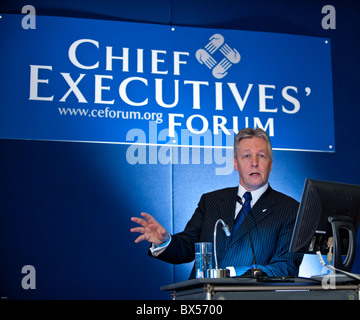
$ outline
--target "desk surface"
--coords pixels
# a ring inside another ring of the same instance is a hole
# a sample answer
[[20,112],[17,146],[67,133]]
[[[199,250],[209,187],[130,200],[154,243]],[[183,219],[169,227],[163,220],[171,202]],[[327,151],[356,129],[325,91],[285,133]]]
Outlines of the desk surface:
[[206,278],[189,280],[160,287],[161,291],[171,291],[172,299],[177,300],[298,300],[358,300],[360,297],[359,291],[360,287],[359,281],[341,278],[336,280],[336,285],[330,290],[322,285],[321,277],[313,279],[296,277],[292,278],[285,278],[269,278],[265,279],[245,278],[228,278],[216,279]]
[[[276,286],[280,288],[285,287],[292,286],[296,291],[296,287],[307,286],[317,286],[321,285],[321,279],[303,278],[299,277],[285,278],[271,278],[271,277],[260,280],[253,278],[241,278],[225,278],[217,279],[205,278],[193,279],[168,285],[163,286],[159,289],[163,291],[168,291],[187,290],[187,289],[199,287],[207,285],[221,286],[225,286],[229,287],[233,286],[240,287],[242,286],[247,287],[251,286],[256,287],[265,287],[267,286],[272,287]],[[346,284],[350,283],[355,284],[360,282],[358,281],[347,278],[339,277],[336,282],[338,284]]]

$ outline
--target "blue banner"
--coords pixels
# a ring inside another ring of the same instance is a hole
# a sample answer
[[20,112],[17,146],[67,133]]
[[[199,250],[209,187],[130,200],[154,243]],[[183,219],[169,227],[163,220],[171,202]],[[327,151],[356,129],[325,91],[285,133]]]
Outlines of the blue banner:
[[232,147],[234,133],[245,127],[261,127],[267,131],[275,149],[335,152],[330,41],[324,38],[232,30],[221,30],[109,21],[36,16],[36,29],[22,29],[22,15],[3,15],[0,24],[0,34],[3,44],[1,52],[0,99],[0,139],[21,139],[98,142],[155,145]]

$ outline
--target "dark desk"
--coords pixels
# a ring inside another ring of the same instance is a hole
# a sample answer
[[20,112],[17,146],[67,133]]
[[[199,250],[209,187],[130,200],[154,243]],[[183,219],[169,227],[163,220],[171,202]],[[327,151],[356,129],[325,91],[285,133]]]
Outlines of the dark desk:
[[350,281],[341,281],[335,285],[335,289],[324,289],[320,280],[304,278],[294,278],[292,282],[284,281],[271,282],[271,281],[262,282],[252,278],[226,278],[222,279],[195,279],[164,286],[160,288],[163,291],[170,291],[171,295],[174,300],[279,300],[305,300],[309,299],[314,300],[360,300],[359,293],[360,286],[358,282]]

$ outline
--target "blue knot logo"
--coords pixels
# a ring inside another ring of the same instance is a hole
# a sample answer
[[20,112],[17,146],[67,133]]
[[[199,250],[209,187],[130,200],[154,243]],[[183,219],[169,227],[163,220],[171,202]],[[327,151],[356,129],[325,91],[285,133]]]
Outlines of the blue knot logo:
[[[240,61],[241,57],[237,50],[232,48],[226,43],[224,43],[224,37],[219,34],[214,34],[209,38],[210,42],[205,46],[205,49],[200,49],[196,51],[196,57],[198,61],[206,66],[211,70],[214,77],[220,79],[226,76],[230,67],[234,64],[236,64]],[[219,49],[224,58],[218,63],[212,55]]]

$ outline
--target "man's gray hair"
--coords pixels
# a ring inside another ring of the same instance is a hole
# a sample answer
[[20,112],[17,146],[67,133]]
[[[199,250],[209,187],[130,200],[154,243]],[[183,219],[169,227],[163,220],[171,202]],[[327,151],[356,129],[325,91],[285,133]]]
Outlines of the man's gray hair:
[[237,134],[234,141],[234,158],[236,158],[238,153],[239,145],[239,144],[242,139],[246,139],[256,137],[258,137],[264,140],[267,144],[271,162],[273,160],[273,156],[272,147],[270,139],[268,135],[263,129],[259,128],[254,129],[250,128],[245,128],[241,130],[237,133]]

